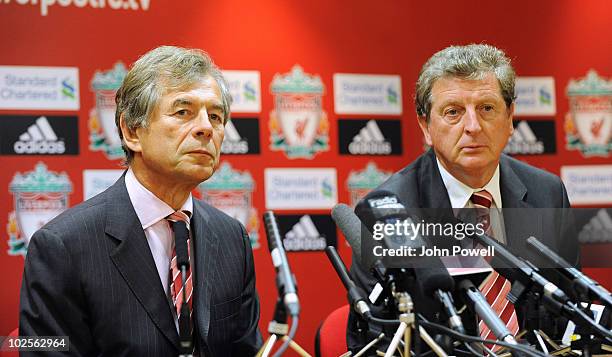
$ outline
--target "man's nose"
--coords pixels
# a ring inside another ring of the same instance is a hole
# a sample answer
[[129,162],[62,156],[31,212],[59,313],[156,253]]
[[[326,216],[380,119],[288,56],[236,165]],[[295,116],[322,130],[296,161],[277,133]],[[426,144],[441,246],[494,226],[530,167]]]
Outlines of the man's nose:
[[478,114],[475,108],[469,106],[466,110],[463,120],[464,122],[464,130],[469,133],[476,133],[482,130],[479,119]]
[[209,118],[207,110],[202,109],[194,120],[195,122],[193,130],[194,136],[198,137],[201,136],[208,138],[212,137],[213,129],[212,125]]

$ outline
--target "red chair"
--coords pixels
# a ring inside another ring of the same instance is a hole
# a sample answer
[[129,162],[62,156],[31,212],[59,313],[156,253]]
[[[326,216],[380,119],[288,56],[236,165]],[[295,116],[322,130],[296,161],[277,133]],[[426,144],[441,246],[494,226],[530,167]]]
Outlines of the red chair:
[[[12,351],[8,351],[8,343],[5,339],[5,341],[2,341],[2,348],[0,348],[0,357],[18,357],[20,353],[16,350]],[[7,336],[10,337],[17,337],[19,334],[19,330],[20,329],[16,328]]]
[[330,313],[321,324],[317,331],[315,338],[315,356],[320,357],[337,357],[347,352],[346,331],[350,306],[349,305],[345,305]]

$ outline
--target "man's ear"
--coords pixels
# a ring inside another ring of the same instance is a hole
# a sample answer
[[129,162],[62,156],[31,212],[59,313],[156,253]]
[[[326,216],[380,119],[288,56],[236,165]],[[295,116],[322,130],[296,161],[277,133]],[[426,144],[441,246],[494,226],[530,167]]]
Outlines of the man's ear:
[[508,107],[508,113],[509,119],[508,117],[510,127],[509,130],[509,136],[511,136],[513,134],[514,130],[513,121],[513,117],[515,108],[515,104],[513,102],[510,107],[509,109]]
[[425,139],[426,143],[428,146],[432,146],[431,136],[430,136],[427,119],[426,116],[419,116],[418,119],[419,126],[422,132]]
[[126,123],[125,124],[124,114],[121,114],[120,119],[120,129],[123,136],[123,141],[128,148],[134,152],[140,152],[142,151],[138,135],[135,129],[134,131],[129,129]]

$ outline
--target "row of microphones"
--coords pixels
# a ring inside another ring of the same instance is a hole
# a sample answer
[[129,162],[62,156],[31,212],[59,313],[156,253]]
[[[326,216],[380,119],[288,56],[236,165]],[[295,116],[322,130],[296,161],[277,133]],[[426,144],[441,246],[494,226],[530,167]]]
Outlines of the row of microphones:
[[492,238],[485,235],[478,235],[474,237],[477,242],[487,247],[494,247],[496,255],[493,261],[498,260],[505,267],[496,269],[498,272],[512,283],[512,288],[508,297],[512,303],[516,302],[526,291],[535,291],[541,294],[545,301],[544,306],[553,312],[574,321],[576,325],[580,325],[593,329],[593,332],[612,343],[612,332],[597,323],[576,304],[572,302],[562,289],[542,276],[539,272],[538,268],[528,261],[514,255],[501,244]]
[[[462,322],[455,307],[451,293],[454,289],[454,281],[438,257],[428,263],[427,268],[414,268],[414,274],[417,282],[426,296],[439,301],[449,319],[449,326],[460,333],[466,333]],[[338,204],[332,210],[331,216],[344,235],[356,256],[357,261],[361,261],[361,238],[365,228],[359,218],[355,215],[350,207],[344,204]],[[332,253],[328,248],[327,253],[343,283],[349,292],[349,300],[353,307],[361,316],[365,315],[359,311],[364,309],[356,303],[360,300],[351,296],[350,289],[357,290],[354,283],[350,279],[347,273],[343,272],[338,262],[339,258],[333,258]],[[381,220],[402,218],[401,204],[397,198],[392,198],[378,203],[386,205],[390,217],[376,217]],[[415,240],[422,245],[424,240]]]
[[[493,247],[496,255],[491,263],[497,272],[513,284],[508,299],[514,304],[527,292],[535,292],[544,298],[546,307],[553,312],[591,329],[597,334],[611,342],[612,334],[583,312],[578,305],[573,303],[563,290],[542,276],[538,268],[530,262],[511,253],[500,243],[484,234],[471,237],[475,242],[486,247]],[[375,223],[392,223],[398,220],[412,220],[399,198],[390,191],[377,191],[375,195],[367,197],[365,203],[369,209],[362,209],[359,213],[361,218],[357,217],[351,208],[343,204],[336,205],[332,211],[332,217],[352,248],[355,259],[360,263],[365,261],[366,256],[362,249],[362,239],[372,239],[372,233],[367,229]],[[455,290],[454,281],[438,257],[428,257],[426,263],[409,257],[405,264],[413,270],[416,282],[425,295],[440,302],[449,320],[450,327],[457,331],[463,330],[461,320],[456,312],[450,292]],[[598,284],[576,269],[534,238],[529,238],[528,243],[534,247],[545,257],[555,264],[560,274],[572,281],[574,289],[580,297],[602,301],[608,308],[612,303],[611,294]],[[466,280],[457,285],[463,302],[482,319],[498,339],[509,343],[516,344],[514,337],[480,292],[471,281]],[[421,237],[412,239],[385,234],[381,242],[386,247],[394,248],[402,244],[408,244],[415,248],[428,243]],[[361,265],[366,271],[375,270],[375,263],[368,266]],[[355,303],[352,307],[359,312]],[[344,284],[348,290],[351,284]],[[381,264],[381,260],[376,260],[376,264]],[[354,297],[353,304],[357,301]]]
[[[451,328],[461,333],[465,332],[461,319],[454,305],[451,293],[454,289],[454,281],[440,260],[436,259],[433,263],[429,263],[427,268],[415,268],[415,274],[422,291],[428,296],[440,301],[449,319],[449,324]],[[467,279],[459,285],[467,305],[469,305],[490,328],[498,339],[513,343],[513,339],[509,338],[510,333],[503,322],[493,310],[479,291],[475,294],[471,293],[470,285],[474,285]],[[337,204],[332,211],[332,217],[350,245],[358,262],[361,258],[361,238],[365,227],[350,207],[345,204]],[[355,303],[358,299],[352,298],[351,305],[359,314],[363,315]],[[341,278],[347,290],[350,284],[344,283],[348,276],[347,274],[345,279]],[[400,202],[396,198],[386,202]]]
[[592,301],[597,300],[609,308],[612,308],[612,294],[596,282],[581,272],[549,248],[534,237],[529,237],[526,242],[539,253],[539,255],[549,261],[561,275],[572,281],[572,288],[579,298],[588,301]]

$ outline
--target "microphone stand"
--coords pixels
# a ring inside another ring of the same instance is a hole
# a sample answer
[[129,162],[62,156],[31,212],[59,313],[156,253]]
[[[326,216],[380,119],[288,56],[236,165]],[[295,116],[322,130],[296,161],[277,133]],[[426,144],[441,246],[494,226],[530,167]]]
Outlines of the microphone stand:
[[410,351],[411,339],[413,330],[420,335],[420,338],[423,339],[436,355],[440,357],[449,357],[446,353],[434,340],[426,331],[423,327],[419,326],[417,332],[415,315],[413,309],[414,305],[411,296],[406,292],[399,292],[395,291],[395,286],[393,286],[393,296],[396,301],[398,310],[400,312],[399,319],[400,323],[388,348],[385,353],[384,357],[392,357],[403,337],[403,356],[410,356]]
[[[284,340],[288,338],[287,335],[289,331],[289,326],[287,322],[287,310],[283,300],[279,297],[276,303],[273,318],[268,325],[268,332],[270,335],[256,355],[258,357],[268,357],[274,345],[279,339]],[[313,357],[305,351],[302,347],[293,340],[289,342],[289,347],[293,349],[299,356],[306,357]]]

